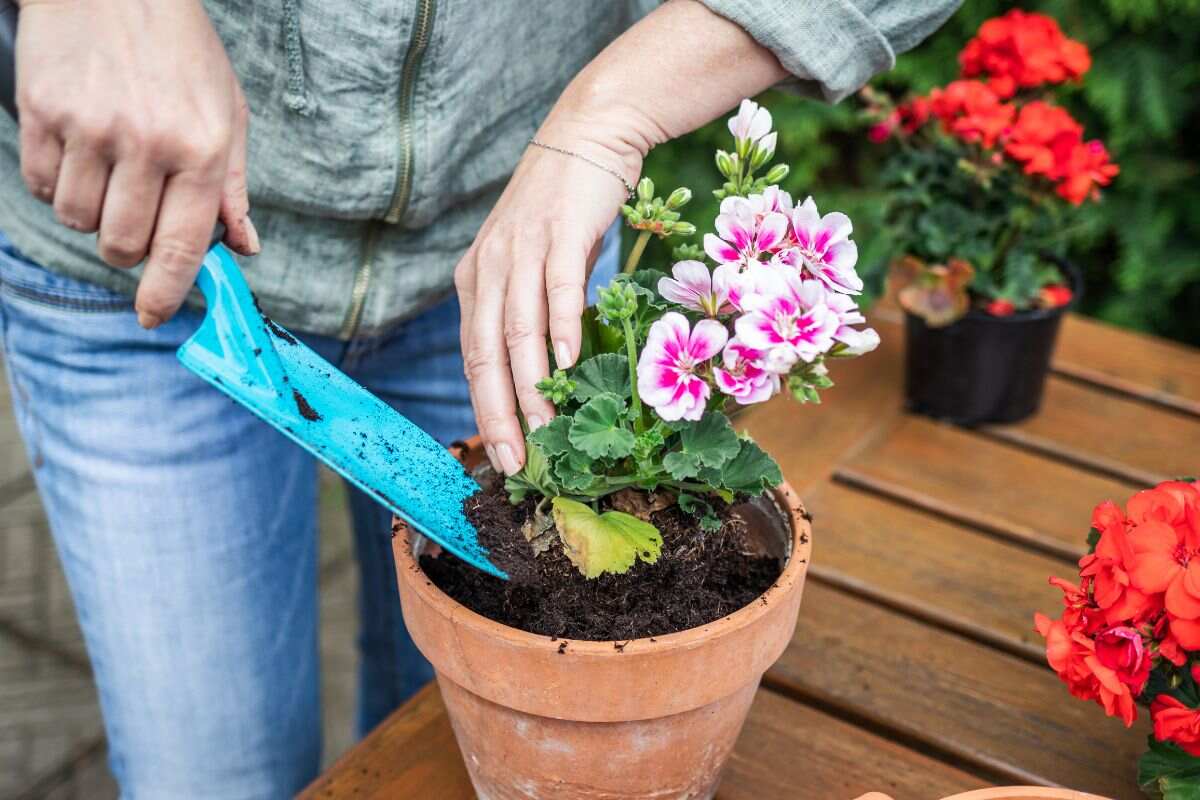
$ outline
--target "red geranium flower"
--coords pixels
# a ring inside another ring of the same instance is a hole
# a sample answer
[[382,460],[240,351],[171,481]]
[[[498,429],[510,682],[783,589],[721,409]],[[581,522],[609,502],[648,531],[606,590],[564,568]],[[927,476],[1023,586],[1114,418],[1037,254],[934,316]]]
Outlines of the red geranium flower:
[[1059,163],[1060,181],[1056,189],[1059,195],[1074,205],[1078,205],[1089,198],[1098,196],[1098,187],[1108,185],[1119,172],[1119,166],[1110,161],[1108,152],[1102,143],[1096,139],[1083,143],[1076,144]]
[[1025,174],[1045,176],[1053,180],[1058,179],[1063,173],[1062,167],[1075,147],[1082,141],[1083,128],[1068,112],[1061,108],[1042,101],[1032,101],[1022,106],[1015,122],[1007,134],[1005,142],[1005,154],[1024,165]]
[[1073,292],[1069,287],[1059,284],[1053,284],[1042,287],[1039,293],[1039,300],[1043,307],[1048,308],[1055,308],[1069,304],[1073,297]]
[[1153,721],[1155,739],[1173,742],[1190,755],[1200,757],[1200,710],[1188,707],[1174,697],[1166,694],[1159,694],[1151,704],[1151,713]]
[[967,142],[979,142],[985,147],[992,147],[1011,124],[1016,112],[1013,106],[1002,101],[996,92],[980,81],[957,80],[943,88],[932,90],[928,98],[930,113],[942,120],[944,129]]
[[1181,482],[1166,482],[1154,488],[1137,493],[1127,504],[1127,518],[1134,525],[1128,538],[1134,554],[1129,573],[1133,586],[1146,593],[1165,592],[1164,607],[1173,620],[1196,620],[1200,615],[1200,494],[1193,485]]
[[985,306],[985,311],[993,316],[1002,317],[1010,316],[1016,311],[1015,306],[1010,300],[1004,299],[994,299]]
[[1090,69],[1091,61],[1086,46],[1065,36],[1054,19],[1044,15],[1014,9],[1003,16],[986,21],[980,28],[978,33],[962,50],[959,57],[963,78],[987,76],[989,85],[1002,98],[1011,97],[1018,89],[1035,87],[1047,83],[1057,83],[1080,77]]
[[1128,728],[1136,718],[1135,693],[1129,684],[1122,681],[1117,671],[1103,664],[1096,652],[1096,642],[1080,631],[1072,631],[1060,620],[1051,620],[1043,615],[1035,614],[1035,622],[1038,632],[1045,637],[1047,645],[1047,661],[1074,696],[1084,700],[1093,700],[1100,704],[1109,716],[1119,716]]

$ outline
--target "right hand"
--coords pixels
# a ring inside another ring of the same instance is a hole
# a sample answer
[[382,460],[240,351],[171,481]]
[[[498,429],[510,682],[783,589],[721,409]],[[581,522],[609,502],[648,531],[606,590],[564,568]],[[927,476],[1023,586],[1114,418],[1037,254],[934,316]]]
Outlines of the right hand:
[[74,230],[98,233],[98,255],[110,265],[127,269],[147,260],[134,302],[140,325],[151,329],[175,314],[192,286],[218,217],[227,225],[226,244],[244,255],[258,253],[258,236],[248,216],[245,170],[248,108],[229,60],[199,0],[22,0],[17,45],[17,103],[20,116],[22,176],[33,195],[53,206],[59,222]]

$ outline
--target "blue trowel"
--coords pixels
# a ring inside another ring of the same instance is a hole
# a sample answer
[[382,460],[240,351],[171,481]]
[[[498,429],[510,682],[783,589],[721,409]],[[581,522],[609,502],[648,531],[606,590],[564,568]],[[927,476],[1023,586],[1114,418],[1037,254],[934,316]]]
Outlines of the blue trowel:
[[[462,502],[480,488],[458,461],[430,436],[333,366],[261,312],[232,254],[216,237],[203,262],[196,283],[207,301],[207,313],[197,332],[178,349],[178,358],[185,366],[272,425],[443,548],[484,571],[503,579],[508,576],[490,562],[475,530],[462,513]],[[17,18],[16,9],[9,0],[0,0],[0,104],[14,116],[14,44]]]
[[462,513],[462,502],[480,488],[453,456],[430,436],[303,344],[299,339],[261,313],[230,251],[218,242],[207,253],[196,281],[207,302],[207,313],[197,332],[178,349],[178,359],[188,368],[274,426],[433,541],[482,570],[502,578],[508,577],[489,561],[474,529]]

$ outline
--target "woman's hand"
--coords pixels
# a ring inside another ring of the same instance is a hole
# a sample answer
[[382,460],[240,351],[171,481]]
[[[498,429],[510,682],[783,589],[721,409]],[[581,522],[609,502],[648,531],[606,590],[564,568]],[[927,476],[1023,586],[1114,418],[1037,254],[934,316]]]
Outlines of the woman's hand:
[[[510,475],[520,470],[524,460],[524,435],[515,413],[518,408],[532,430],[554,417],[554,407],[535,387],[549,373],[548,334],[557,368],[573,366],[579,354],[586,282],[601,239],[617,215],[628,191],[618,177],[580,158],[532,146],[528,147],[508,185],[454,274],[462,311],[461,339],[473,405],[485,447],[493,466]],[[579,152],[635,183],[642,163],[639,151],[616,139],[606,141],[581,120],[563,120],[553,114],[538,134],[538,141]]]
[[[616,176],[581,158],[533,147],[528,148],[501,198],[456,270],[455,281],[462,307],[462,345],[474,408],[482,439],[493,466],[511,475],[524,466],[524,435],[515,413],[519,407],[531,430],[550,420],[555,410],[535,386],[548,372],[547,333],[559,368],[573,366],[579,352],[586,277],[602,236],[616,217],[628,191]],[[581,154],[620,173],[630,185],[636,183],[644,156],[658,143],[695,129],[787,75],[775,57],[736,25],[692,0],[670,0],[627,31],[594,59],[569,85],[538,133],[538,141]]]
[[192,286],[219,214],[227,227],[226,243],[245,255],[258,252],[258,236],[249,220],[245,176],[247,105],[224,50],[199,0],[148,3],[134,0],[22,0],[17,47],[17,100],[20,118],[22,176],[33,195],[52,206],[63,225],[82,232],[98,232],[98,255],[112,266],[128,268],[148,259],[135,299],[139,322],[149,329],[172,317]]

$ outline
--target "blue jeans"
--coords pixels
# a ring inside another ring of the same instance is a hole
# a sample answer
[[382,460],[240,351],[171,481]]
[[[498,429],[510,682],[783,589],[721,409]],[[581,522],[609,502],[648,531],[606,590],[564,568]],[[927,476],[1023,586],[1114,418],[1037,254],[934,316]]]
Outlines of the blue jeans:
[[[197,327],[200,315],[187,309],[153,332],[139,329],[128,297],[51,273],[26,259],[0,233],[0,328],[18,422],[75,602],[97,682],[110,748],[110,766],[126,798],[260,798],[290,796],[316,776],[321,752],[318,653],[316,465],[307,453],[179,365],[173,352]],[[446,444],[475,431],[458,343],[459,309],[450,299],[384,337],[346,342],[304,335],[305,343]],[[394,579],[387,512],[351,486],[350,503],[361,582],[359,729],[365,733],[432,676],[404,629]],[[609,235],[593,281],[607,279],[616,268],[616,228]]]

